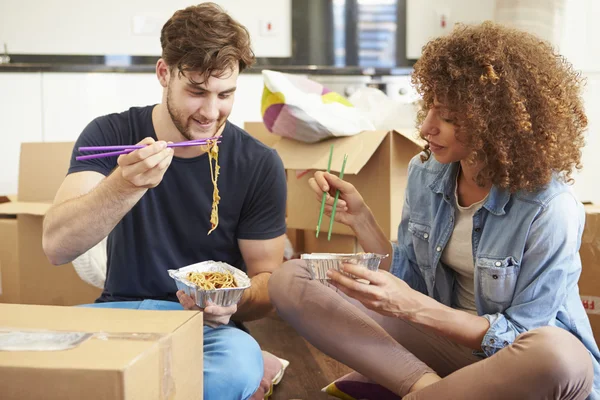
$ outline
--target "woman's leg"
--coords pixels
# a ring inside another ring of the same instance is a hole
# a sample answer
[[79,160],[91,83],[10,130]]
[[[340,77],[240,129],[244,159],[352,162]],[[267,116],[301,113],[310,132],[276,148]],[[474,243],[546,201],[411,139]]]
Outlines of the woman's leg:
[[300,260],[294,260],[286,263],[273,274],[269,282],[269,294],[274,305],[281,317],[285,320],[318,349],[392,391],[402,396],[406,395],[415,382],[425,374],[436,372],[443,377],[458,369],[481,359],[473,355],[471,350],[455,344],[424,329],[395,318],[386,317],[368,310],[358,302],[350,301],[331,288],[311,279],[305,263]]
[[488,400],[515,399],[554,399],[567,400],[585,399],[591,391],[593,380],[593,369],[591,356],[580,341],[567,331],[556,327],[544,327],[521,334],[512,344],[490,357],[479,362],[461,369],[432,385],[406,396],[406,400],[433,399],[454,399],[467,400],[484,399]]

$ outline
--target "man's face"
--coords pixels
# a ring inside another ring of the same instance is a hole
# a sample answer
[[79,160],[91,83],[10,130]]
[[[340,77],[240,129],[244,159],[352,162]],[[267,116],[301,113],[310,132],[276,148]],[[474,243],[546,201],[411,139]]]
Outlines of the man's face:
[[[168,79],[166,105],[173,123],[185,139],[193,140],[218,136],[232,110],[239,71],[237,66],[233,69],[229,69],[220,77],[211,76],[207,81],[203,82],[203,78],[199,73],[189,72],[185,74],[180,74],[174,68]],[[192,82],[201,82],[196,85]]]

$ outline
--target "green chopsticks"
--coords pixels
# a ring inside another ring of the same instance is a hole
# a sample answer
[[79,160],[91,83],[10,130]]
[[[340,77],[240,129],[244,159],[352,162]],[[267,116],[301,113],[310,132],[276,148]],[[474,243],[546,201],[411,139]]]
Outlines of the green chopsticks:
[[[318,238],[324,212],[326,199],[327,198],[327,194],[325,191],[322,196],[322,200],[321,205],[320,212],[318,220],[318,224],[316,228],[316,237]],[[331,144],[330,148],[327,172],[328,174],[330,171],[334,144]]]
[[[340,193],[340,192],[339,188],[336,192],[336,193],[333,205],[332,213],[328,232],[328,242],[331,238],[332,230],[335,218],[336,209],[338,200]],[[341,179],[343,179],[345,166],[348,157],[347,153],[346,155],[345,153],[339,177]]]
[[[336,208],[340,193],[339,188],[336,193],[333,205],[332,214],[330,220],[328,235],[328,242],[331,238],[332,230],[335,217]],[[323,192],[322,198],[320,212],[316,229],[316,237],[319,238],[320,229],[324,212],[327,193]],[[343,179],[345,167],[348,156],[346,153],[344,157],[339,177],[341,179]],[[327,173],[330,173],[333,151],[333,143],[330,147],[329,158],[328,162]]]

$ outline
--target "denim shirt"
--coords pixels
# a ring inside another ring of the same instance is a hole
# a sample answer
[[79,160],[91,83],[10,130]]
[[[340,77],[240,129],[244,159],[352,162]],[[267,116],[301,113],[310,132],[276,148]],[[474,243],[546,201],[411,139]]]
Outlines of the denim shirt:
[[[585,220],[585,211],[568,186],[556,178],[543,189],[535,193],[525,192],[510,193],[493,187],[482,207],[473,217],[472,245],[473,249],[475,302],[478,315],[485,317],[491,324],[481,343],[482,356],[490,356],[512,343],[519,334],[543,326],[556,326],[567,330],[580,339],[592,356],[594,369],[594,387],[589,399],[600,399],[600,352],[595,342],[589,321],[579,296],[578,281],[582,266],[578,253]],[[459,163],[441,164],[432,157],[423,164],[417,155],[409,164],[407,191],[398,233],[398,243],[393,245],[394,251],[390,272],[407,282],[412,288],[430,296],[447,306],[451,306],[454,283],[454,271],[439,260],[453,231],[455,214],[455,187]]]

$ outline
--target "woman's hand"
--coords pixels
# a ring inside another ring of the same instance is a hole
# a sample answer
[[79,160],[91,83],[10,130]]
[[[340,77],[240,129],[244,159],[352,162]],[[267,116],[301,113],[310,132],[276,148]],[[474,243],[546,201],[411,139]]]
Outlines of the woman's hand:
[[336,192],[339,188],[340,193],[336,208],[335,220],[353,229],[362,221],[366,219],[371,213],[363,198],[353,185],[345,181],[334,175],[321,171],[317,171],[312,178],[309,179],[309,184],[311,188],[316,194],[319,203],[321,202],[323,193],[327,193],[325,210],[325,214],[330,217],[333,209],[333,205]]
[[359,301],[366,307],[383,315],[410,320],[431,299],[421,293],[409,287],[407,283],[386,271],[379,270],[375,272],[363,267],[351,264],[343,264],[342,271],[353,275],[358,279],[362,279],[370,282],[369,284],[358,281],[334,270],[329,270],[327,274],[330,279],[329,283],[337,288],[348,296]]

